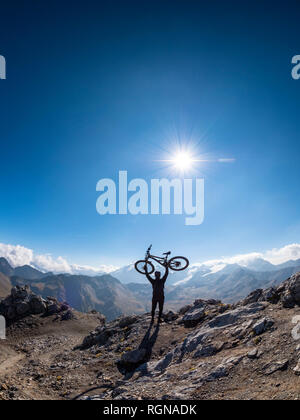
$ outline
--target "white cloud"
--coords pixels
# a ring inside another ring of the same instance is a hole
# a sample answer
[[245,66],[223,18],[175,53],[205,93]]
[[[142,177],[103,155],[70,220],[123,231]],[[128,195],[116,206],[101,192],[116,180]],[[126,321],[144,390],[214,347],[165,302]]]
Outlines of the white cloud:
[[263,259],[275,265],[283,263],[290,260],[295,260],[300,258],[300,244],[290,244],[280,248],[274,248],[271,250],[266,251],[262,253],[254,252],[246,254],[239,254],[234,256],[228,257],[222,257],[219,259],[211,260],[201,263],[209,266],[213,266],[225,263],[228,264],[238,264],[242,266],[246,266],[255,260],[259,258]]
[[39,255],[34,253],[34,251],[25,247],[18,245],[12,245],[0,243],[0,256],[4,257],[14,267],[25,265],[29,265],[44,272],[64,273],[75,274],[96,275],[102,273],[107,273],[115,270],[119,267],[104,265],[97,267],[85,266],[87,265],[70,264],[67,260],[60,256],[54,259],[50,254],[45,254]]
[[274,264],[279,264],[285,262],[289,260],[295,260],[300,258],[300,244],[293,243],[295,244],[290,244],[285,246],[281,248],[275,248],[271,250],[264,253],[264,258],[270,262]]

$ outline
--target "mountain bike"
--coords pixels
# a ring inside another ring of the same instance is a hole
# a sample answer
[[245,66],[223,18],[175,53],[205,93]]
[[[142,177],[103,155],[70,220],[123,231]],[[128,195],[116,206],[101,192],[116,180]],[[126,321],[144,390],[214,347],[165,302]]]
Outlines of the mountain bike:
[[145,256],[145,260],[138,260],[135,264],[135,268],[138,272],[145,275],[147,271],[148,275],[154,272],[155,268],[153,264],[150,259],[165,267],[169,267],[171,269],[175,271],[181,271],[187,268],[189,264],[189,260],[185,257],[181,256],[177,256],[173,257],[168,260],[168,258],[171,253],[170,251],[165,253],[163,253],[163,257],[161,257],[150,254],[150,251],[153,245],[150,245],[147,250]]

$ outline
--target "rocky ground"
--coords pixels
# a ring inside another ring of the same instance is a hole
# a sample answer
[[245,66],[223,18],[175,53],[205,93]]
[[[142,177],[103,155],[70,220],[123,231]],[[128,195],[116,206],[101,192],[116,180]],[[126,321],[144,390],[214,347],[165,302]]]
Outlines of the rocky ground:
[[[234,305],[224,305],[219,301],[198,299],[194,303],[183,308],[177,313],[169,312],[161,324],[150,325],[150,314],[122,317],[107,323],[99,313],[82,314],[59,304],[55,313],[50,312],[51,298],[42,305],[29,305],[24,316],[18,315],[10,321],[7,331],[7,340],[0,340],[0,399],[224,399],[300,399],[300,274],[298,273],[277,288],[265,290],[256,290],[244,300]],[[24,299],[25,303],[37,300],[29,291],[16,301],[16,289],[2,309],[8,310],[11,304],[15,310],[10,312],[16,315],[18,306]],[[41,313],[32,313],[38,306],[43,309]]]

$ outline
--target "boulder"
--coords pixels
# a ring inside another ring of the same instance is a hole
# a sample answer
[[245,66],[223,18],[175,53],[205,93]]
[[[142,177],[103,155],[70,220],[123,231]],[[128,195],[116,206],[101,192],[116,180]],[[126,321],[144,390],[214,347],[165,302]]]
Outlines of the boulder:
[[140,348],[130,351],[129,351],[123,354],[120,361],[120,364],[125,365],[137,365],[143,362],[145,358],[147,352],[145,348]]
[[172,311],[167,312],[169,313],[163,314],[163,320],[167,322],[170,322],[176,320],[178,318],[178,314],[177,314]]
[[71,309],[68,310],[62,314],[61,319],[61,320],[65,321],[66,320],[70,320],[75,318],[75,317]]
[[45,313],[46,309],[46,303],[42,298],[41,296],[33,295],[31,295],[29,302],[32,314],[40,314]]
[[61,311],[60,305],[58,303],[54,302],[51,301],[49,305],[48,303],[47,310],[47,315],[51,315],[56,314]]
[[97,328],[84,338],[82,343],[79,347],[79,348],[84,349],[88,348],[94,345],[98,345],[100,346],[104,345],[108,342],[109,338],[113,336],[116,332],[116,328],[107,328],[104,326],[98,326]]
[[250,359],[254,359],[257,358],[258,354],[258,350],[259,349],[255,348],[253,349],[247,353],[247,357]]
[[279,361],[271,362],[264,366],[263,371],[264,374],[266,375],[270,375],[276,372],[277,371],[282,371],[287,369],[289,361],[288,359],[284,359]]
[[277,292],[280,296],[280,300],[283,306],[284,307],[288,308],[292,308],[296,305],[300,305],[300,271],[292,276],[281,285],[277,288]]
[[28,286],[26,285],[22,287],[17,285],[11,289],[11,296],[13,300],[24,300],[28,298],[29,296],[30,290]]
[[192,305],[190,304],[188,305],[186,305],[181,308],[180,307],[179,314],[182,315],[183,315],[192,308]]
[[260,300],[265,301],[267,301],[273,304],[277,304],[280,298],[280,297],[276,289],[272,287],[269,288],[263,291],[262,296]]
[[257,289],[253,291],[243,300],[242,300],[241,304],[244,306],[253,303],[258,302],[258,300],[262,297],[263,291],[263,289]]
[[9,306],[5,312],[2,312],[5,317],[9,320],[13,320],[17,315],[15,307],[11,306]]
[[259,320],[253,325],[252,330],[255,335],[259,335],[261,334],[272,327],[274,325],[274,321],[268,318],[264,317]]
[[241,307],[231,310],[219,315],[214,318],[208,323],[211,328],[218,327],[223,327],[233,325],[250,316],[265,309],[265,306],[261,303],[253,303],[246,306]]
[[195,352],[193,356],[194,358],[207,357],[211,356],[215,354],[219,351],[219,348],[216,346],[212,344],[207,344],[209,345],[204,345],[199,349]]
[[291,278],[289,282],[289,290],[294,300],[297,305],[300,305],[300,273],[295,273]]
[[30,312],[30,306],[28,302],[22,301],[18,303],[17,303],[15,307],[15,308],[17,315],[23,316],[29,314]]
[[205,318],[205,311],[203,307],[194,307],[187,311],[182,319],[182,321],[185,327],[192,327],[196,326],[199,322]]
[[130,316],[128,316],[122,317],[118,323],[118,325],[120,328],[124,328],[134,323],[138,320],[138,317],[134,315]]
[[229,373],[232,368],[240,363],[244,356],[240,356],[234,357],[230,357],[223,360],[220,364],[215,367],[207,374],[202,378],[201,377],[201,381],[206,382],[210,382],[223,377],[228,376]]

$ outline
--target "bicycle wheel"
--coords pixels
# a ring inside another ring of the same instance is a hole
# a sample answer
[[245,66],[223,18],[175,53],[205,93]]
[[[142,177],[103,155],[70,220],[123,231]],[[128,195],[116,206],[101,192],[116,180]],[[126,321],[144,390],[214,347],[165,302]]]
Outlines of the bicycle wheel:
[[168,263],[169,268],[175,271],[181,271],[187,268],[189,264],[189,260],[186,258],[181,256],[177,256],[172,258],[171,258]]
[[155,268],[154,267],[152,263],[148,261],[144,260],[140,260],[135,263],[135,268],[138,272],[142,274],[146,274],[145,265],[147,265],[147,270],[148,274],[149,274],[153,273]]

